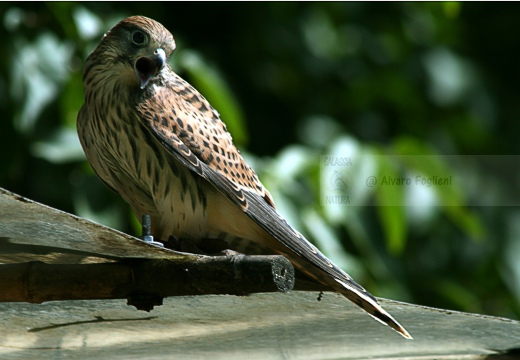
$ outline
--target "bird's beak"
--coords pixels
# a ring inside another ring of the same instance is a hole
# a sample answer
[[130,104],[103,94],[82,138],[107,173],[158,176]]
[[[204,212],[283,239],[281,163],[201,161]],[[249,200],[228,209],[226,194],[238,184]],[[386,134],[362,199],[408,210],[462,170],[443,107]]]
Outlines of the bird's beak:
[[166,55],[164,49],[158,48],[153,55],[149,56],[144,56],[137,59],[134,66],[135,71],[137,79],[140,85],[140,89],[144,89],[148,82],[157,75],[162,68],[166,62]]

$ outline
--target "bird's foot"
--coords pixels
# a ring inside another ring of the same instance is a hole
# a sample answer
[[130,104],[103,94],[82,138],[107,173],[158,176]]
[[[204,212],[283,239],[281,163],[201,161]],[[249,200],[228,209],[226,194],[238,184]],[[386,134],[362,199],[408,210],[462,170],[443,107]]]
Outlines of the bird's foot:
[[151,218],[149,214],[144,214],[142,217],[142,234],[141,239],[145,242],[154,245],[162,247],[164,247],[164,244],[160,242],[154,241],[154,237],[151,234]]
[[232,256],[236,256],[245,255],[243,254],[238,252],[230,249],[226,249],[212,255],[221,256],[226,256],[230,257]]

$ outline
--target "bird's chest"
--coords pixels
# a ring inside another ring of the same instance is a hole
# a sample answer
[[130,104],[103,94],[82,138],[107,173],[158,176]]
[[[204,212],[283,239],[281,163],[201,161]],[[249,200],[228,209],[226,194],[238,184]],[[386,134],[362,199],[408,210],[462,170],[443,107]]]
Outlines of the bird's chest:
[[115,110],[116,117],[108,115],[103,121],[104,126],[100,131],[99,141],[97,150],[101,171],[96,170],[104,180],[118,192],[132,208],[138,219],[144,214],[152,215],[153,235],[165,241],[169,236],[181,237],[199,237],[205,235],[207,226],[206,212],[208,187],[206,181],[175,159],[138,121],[130,122],[131,117],[121,119]]

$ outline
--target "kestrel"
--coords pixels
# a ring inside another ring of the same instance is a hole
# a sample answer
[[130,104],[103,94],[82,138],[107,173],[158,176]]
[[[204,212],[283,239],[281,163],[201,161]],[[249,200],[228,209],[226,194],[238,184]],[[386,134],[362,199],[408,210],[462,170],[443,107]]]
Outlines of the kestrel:
[[79,112],[77,126],[82,146],[90,163],[97,174],[109,187],[120,194],[141,220],[143,214],[150,214],[152,221],[152,234],[157,239],[185,239],[194,243],[203,241],[224,244],[226,248],[247,254],[282,254],[306,275],[349,299],[377,320],[391,327],[406,338],[411,338],[407,331],[382,308],[374,297],[326,257],[278,213],[272,198],[234,145],[232,139],[218,113],[201,94],[172,70],[168,61],[176,46],[172,34],[158,22],[142,16],[134,16],[122,20],[109,31],[88,58],[84,70],[85,103]]

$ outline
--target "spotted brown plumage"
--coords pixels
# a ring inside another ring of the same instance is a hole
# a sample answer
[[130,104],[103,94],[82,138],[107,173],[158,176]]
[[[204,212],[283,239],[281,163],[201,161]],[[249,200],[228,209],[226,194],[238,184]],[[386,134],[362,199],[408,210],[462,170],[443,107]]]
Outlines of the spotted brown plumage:
[[342,294],[382,323],[388,325],[407,338],[412,338],[378,303],[376,299],[327,258],[287,222],[276,210],[273,199],[233,144],[232,139],[218,113],[197,90],[173,72],[167,61],[175,48],[173,36],[160,24],[151,19],[140,16],[133,16],[123,20],[110,30],[87,59],[84,72],[85,102],[78,115],[78,131],[86,156],[97,174],[109,187],[121,195],[140,219],[143,214],[150,214],[152,219],[152,234],[158,239],[187,239],[191,242],[210,241],[224,243],[228,248],[249,254],[268,253],[280,253],[289,258],[294,265],[308,276]]

